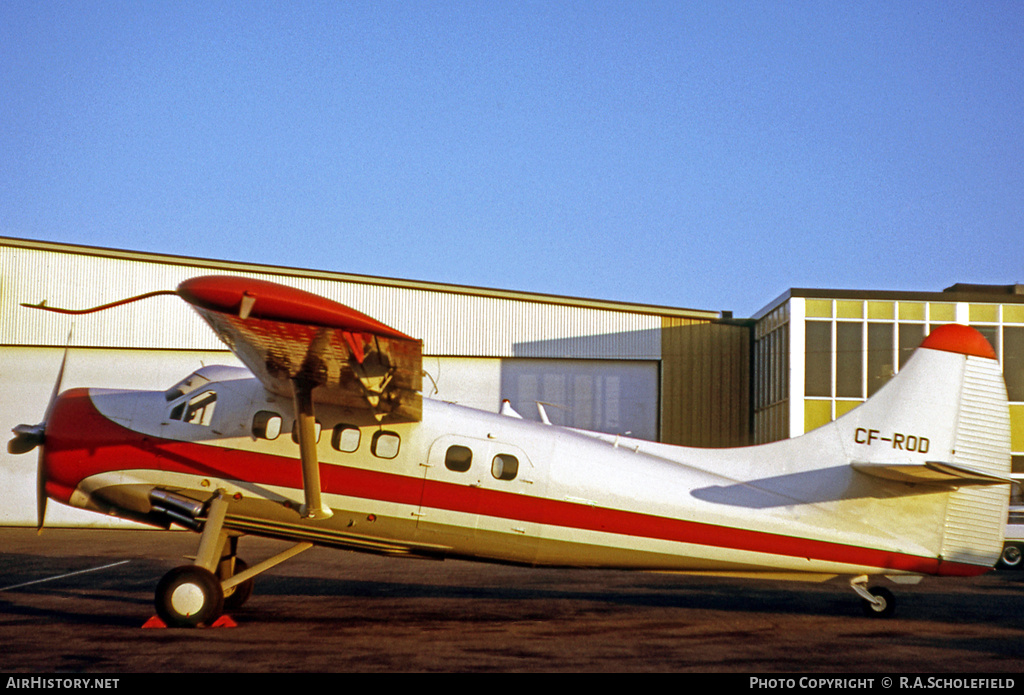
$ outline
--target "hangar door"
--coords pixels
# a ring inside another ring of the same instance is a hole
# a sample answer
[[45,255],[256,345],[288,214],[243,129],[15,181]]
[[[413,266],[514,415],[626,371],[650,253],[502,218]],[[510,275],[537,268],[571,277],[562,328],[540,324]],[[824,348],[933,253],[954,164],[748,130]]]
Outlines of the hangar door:
[[501,359],[501,398],[509,400],[517,412],[527,419],[539,420],[537,402],[543,403],[552,424],[616,434],[624,434],[653,441],[658,441],[659,397],[659,366],[655,361],[526,359]]

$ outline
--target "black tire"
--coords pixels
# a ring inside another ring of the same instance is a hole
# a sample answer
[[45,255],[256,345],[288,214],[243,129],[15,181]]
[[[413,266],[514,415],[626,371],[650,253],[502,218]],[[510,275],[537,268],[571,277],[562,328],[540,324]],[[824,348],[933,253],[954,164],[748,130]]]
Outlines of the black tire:
[[865,599],[862,599],[862,608],[866,616],[877,618],[887,618],[892,617],[895,613],[895,597],[893,593],[887,589],[882,587],[875,587],[867,590],[880,601],[879,606]]
[[175,568],[166,574],[158,584],[155,595],[155,605],[158,616],[170,627],[196,627],[209,625],[223,614],[224,598],[220,582],[211,572],[199,566],[188,565]]
[[1024,554],[1020,544],[1014,543],[1006,543],[1002,552],[997,566],[1001,569],[1019,570],[1023,569],[1022,560],[1024,560]]
[[[235,587],[233,591],[224,598],[224,610],[233,610],[241,607],[250,597],[253,590],[254,578],[250,578]],[[240,573],[248,568],[247,564],[241,559],[235,558],[234,563],[234,574]]]

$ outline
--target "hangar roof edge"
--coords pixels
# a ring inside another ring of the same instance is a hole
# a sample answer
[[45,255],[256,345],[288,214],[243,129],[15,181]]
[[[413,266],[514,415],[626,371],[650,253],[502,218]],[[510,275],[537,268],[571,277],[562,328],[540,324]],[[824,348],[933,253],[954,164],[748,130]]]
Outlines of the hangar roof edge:
[[219,271],[254,272],[274,275],[302,277],[345,282],[504,299],[589,308],[600,310],[706,320],[721,319],[722,312],[566,296],[392,278],[284,266],[280,266],[146,252],[0,236],[0,247],[8,247],[156,263],[188,266]]
[[789,288],[753,315],[754,320],[760,319],[791,298],[872,300],[989,303],[1018,304],[1024,303],[1024,295],[1017,290],[1023,285],[975,285],[955,284],[941,291],[873,290],[860,290],[817,288]]

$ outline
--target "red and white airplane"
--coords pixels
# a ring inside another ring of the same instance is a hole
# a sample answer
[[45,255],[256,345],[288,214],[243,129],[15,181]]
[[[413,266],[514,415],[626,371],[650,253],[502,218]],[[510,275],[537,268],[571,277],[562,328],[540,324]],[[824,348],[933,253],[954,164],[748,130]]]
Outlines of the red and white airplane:
[[[393,555],[460,558],[544,566],[606,568],[817,580],[845,575],[870,615],[891,615],[894,595],[883,587],[868,588],[869,576],[912,584],[925,575],[970,576],[987,572],[1000,557],[1008,500],[1010,435],[1006,392],[995,353],[979,332],[953,324],[936,329],[895,377],[867,402],[838,420],[798,438],[754,447],[704,450],[571,429],[422,398],[421,342],[336,302],[279,284],[237,277],[207,276],[184,281],[175,292],[200,314],[247,367],[204,367],[163,393],[76,388],[60,394],[60,375],[42,424],[17,426],[8,450],[18,454],[40,447],[38,521],[42,528],[47,497],[69,505],[159,526],[180,525],[201,532],[195,563],[171,570],[156,587],[156,612],[170,626],[205,626],[248,598],[255,575],[314,545]],[[246,534],[294,540],[293,548],[251,567],[236,558],[238,540]]]

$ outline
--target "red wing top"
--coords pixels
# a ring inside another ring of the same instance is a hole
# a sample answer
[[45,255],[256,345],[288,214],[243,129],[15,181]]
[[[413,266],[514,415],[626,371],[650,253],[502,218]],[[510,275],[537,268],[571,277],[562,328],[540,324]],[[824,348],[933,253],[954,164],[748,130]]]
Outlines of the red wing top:
[[202,276],[181,283],[176,293],[189,302],[227,345],[272,393],[290,397],[296,382],[315,389],[314,396],[317,401],[372,410],[379,420],[400,421],[418,420],[421,416],[422,343],[350,307],[311,293],[266,281],[234,276]]
[[178,294],[195,307],[223,313],[254,317],[258,319],[340,329],[408,340],[412,338],[350,307],[309,292],[267,281],[233,276],[203,276],[184,281],[178,287]]

